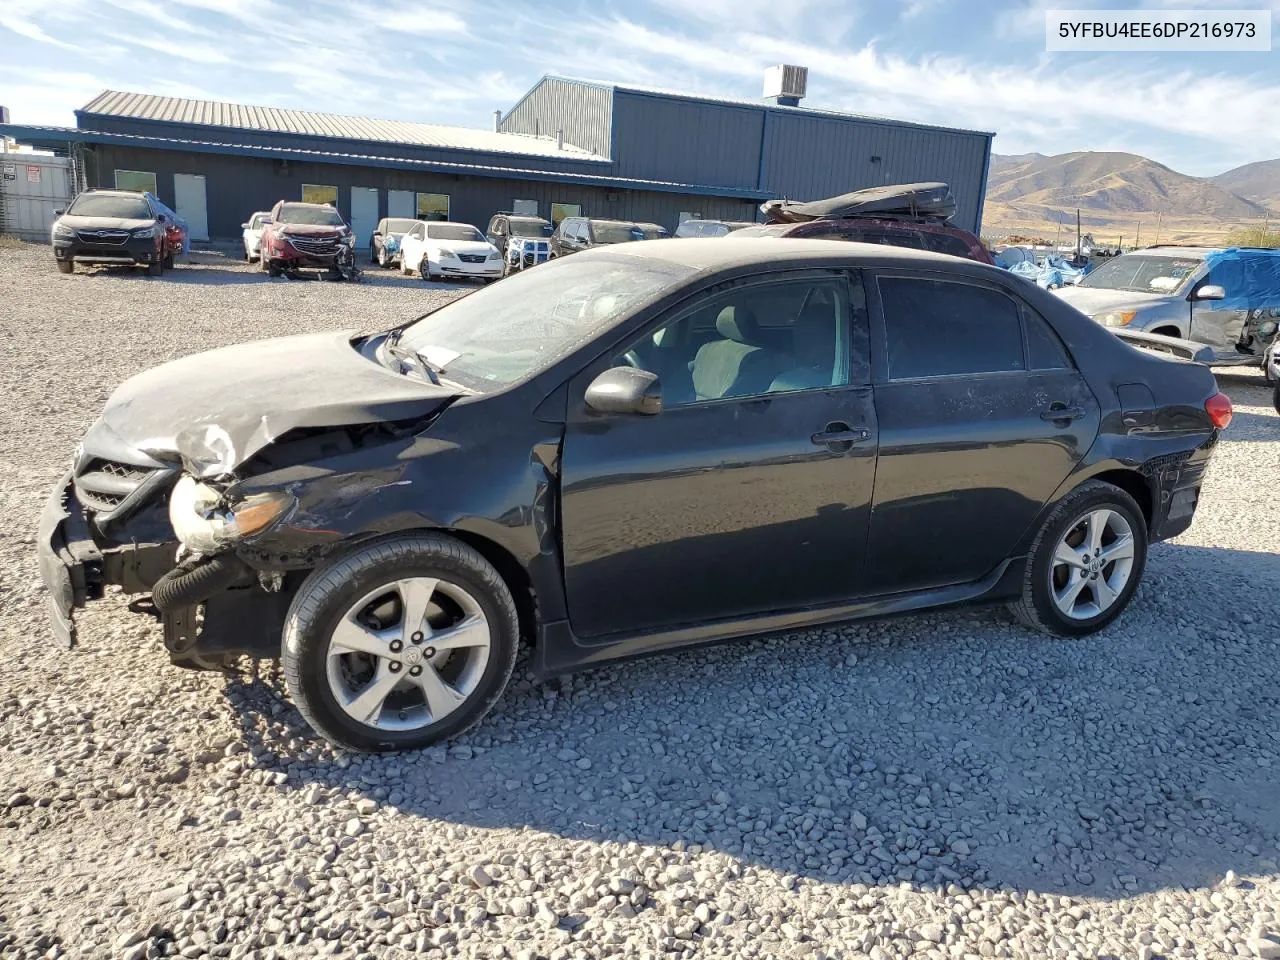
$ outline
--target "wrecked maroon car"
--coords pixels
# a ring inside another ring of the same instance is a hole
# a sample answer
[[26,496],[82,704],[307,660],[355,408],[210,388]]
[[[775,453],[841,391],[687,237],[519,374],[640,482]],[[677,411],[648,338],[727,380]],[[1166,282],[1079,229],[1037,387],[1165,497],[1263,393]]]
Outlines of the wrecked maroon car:
[[263,270],[273,277],[285,274],[292,276],[302,269],[316,269],[326,271],[333,277],[355,279],[354,252],[355,234],[332,205],[282,201],[275,205],[263,230],[261,241],[261,262]]
[[955,211],[955,201],[947,183],[931,182],[870,188],[822,200],[807,202],[772,200],[760,205],[767,223],[735,231],[734,237],[763,236],[814,239],[832,239],[894,246],[940,253],[988,264],[995,262],[976,235],[949,222]]

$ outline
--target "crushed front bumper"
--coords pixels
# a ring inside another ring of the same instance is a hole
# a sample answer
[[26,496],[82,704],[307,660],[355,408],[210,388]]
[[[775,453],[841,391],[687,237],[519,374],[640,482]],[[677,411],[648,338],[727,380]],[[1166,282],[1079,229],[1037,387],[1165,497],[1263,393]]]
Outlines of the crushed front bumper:
[[57,641],[68,649],[76,640],[74,611],[103,596],[105,584],[119,585],[126,593],[144,593],[175,564],[176,543],[132,542],[115,544],[95,538],[89,517],[76,495],[71,471],[61,478],[47,502],[38,524],[36,549],[41,578],[50,594],[49,607],[52,630]]
[[47,502],[38,525],[37,552],[41,577],[50,595],[49,606],[52,629],[56,640],[68,649],[74,644],[76,632],[73,611],[102,594],[102,556],[93,539],[82,509],[75,497],[72,482],[72,475],[69,471],[62,478]]

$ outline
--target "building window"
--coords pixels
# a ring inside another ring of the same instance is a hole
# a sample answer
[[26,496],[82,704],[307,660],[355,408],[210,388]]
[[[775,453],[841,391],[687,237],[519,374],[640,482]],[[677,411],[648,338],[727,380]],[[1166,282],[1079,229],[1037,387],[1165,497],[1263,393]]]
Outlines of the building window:
[[450,202],[450,195],[431,193],[416,193],[416,214],[418,219],[426,221],[445,221],[449,220]]
[[157,190],[157,181],[155,173],[149,172],[117,169],[114,171],[115,177],[115,188],[121,190],[148,192],[155,194]]
[[568,217],[573,217],[582,216],[582,208],[581,204],[571,203],[551,203],[552,225],[557,227],[561,221]]
[[515,199],[512,205],[512,213],[517,215],[530,216],[539,216],[539,206],[537,200]]
[[303,183],[301,187],[301,202],[308,203],[337,205],[338,190],[336,186],[309,184]]

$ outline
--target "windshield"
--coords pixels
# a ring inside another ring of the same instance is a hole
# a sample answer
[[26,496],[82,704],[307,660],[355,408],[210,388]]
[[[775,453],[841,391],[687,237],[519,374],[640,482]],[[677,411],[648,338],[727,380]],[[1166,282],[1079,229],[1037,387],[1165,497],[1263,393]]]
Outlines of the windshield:
[[483,241],[484,238],[476,228],[468,224],[448,223],[429,223],[426,228],[428,238],[433,239],[453,241]]
[[1127,254],[1105,262],[1081,280],[1078,286],[1146,293],[1175,294],[1203,264],[1203,260],[1191,257],[1156,256],[1133,254]]
[[402,235],[412,228],[417,221],[410,219],[399,218],[397,219],[389,219],[386,223],[385,233],[389,235]]
[[641,228],[636,224],[599,221],[594,221],[592,227],[595,241],[602,244],[619,243],[644,239],[644,234]]
[[337,210],[331,207],[306,204],[284,204],[277,219],[281,223],[290,223],[304,225],[329,226],[343,226],[344,222]]
[[109,195],[81,194],[66,212],[70,215],[144,220],[151,219],[152,214],[146,200],[140,197]]
[[511,235],[523,237],[547,237],[551,235],[552,231],[551,225],[543,221],[513,220],[509,221]]
[[485,393],[535,375],[665,288],[694,272],[694,267],[630,257],[613,258],[562,258],[516,274],[453,302],[406,328],[400,344],[418,352],[433,365],[444,368],[443,377]]

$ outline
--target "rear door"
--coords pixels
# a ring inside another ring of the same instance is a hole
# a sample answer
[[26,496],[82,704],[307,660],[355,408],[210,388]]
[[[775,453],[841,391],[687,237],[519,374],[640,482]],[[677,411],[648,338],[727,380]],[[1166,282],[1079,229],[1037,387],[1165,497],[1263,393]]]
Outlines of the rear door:
[[[725,293],[697,295],[583,373],[570,385],[570,416],[562,451],[561,534],[568,605],[574,632],[584,638],[659,629],[834,602],[860,594],[876,449],[876,422],[869,377],[866,317],[861,286],[837,270],[772,275]],[[662,380],[664,408],[657,416],[595,414],[582,405],[586,385],[605,368],[624,364],[650,370]]]
[[995,571],[1039,513],[1042,506],[1087,451],[1097,433],[1100,415],[1094,396],[1048,323],[998,285],[922,272],[885,271],[868,284],[874,295],[875,393],[880,442],[868,554],[868,584],[876,594],[913,590],[977,580]]

